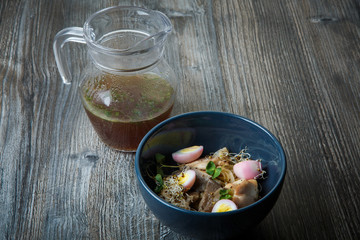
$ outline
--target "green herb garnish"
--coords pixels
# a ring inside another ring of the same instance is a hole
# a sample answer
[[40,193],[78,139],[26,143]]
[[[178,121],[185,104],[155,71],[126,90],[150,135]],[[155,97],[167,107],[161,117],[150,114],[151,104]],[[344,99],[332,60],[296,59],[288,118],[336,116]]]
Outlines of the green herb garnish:
[[153,176],[151,177],[155,179],[156,186],[154,190],[156,193],[160,193],[163,188],[164,185],[163,178],[165,175],[163,169],[164,167],[169,168],[179,168],[179,166],[177,166],[165,165],[164,163],[166,160],[165,156],[159,153],[156,153],[155,155],[156,167],[156,173],[155,177]]
[[165,160],[165,156],[159,153],[157,153],[156,152],[155,157],[157,164],[163,164],[163,163]]
[[209,161],[209,162],[206,167],[206,171],[209,175],[213,175],[214,172],[216,168],[216,166],[213,161]]
[[155,180],[156,186],[155,191],[156,193],[160,193],[163,188],[163,184],[164,186],[162,175],[158,174],[155,176]]
[[212,177],[212,179],[213,179],[217,178],[220,174],[222,169],[219,167],[217,168],[216,168]]
[[216,166],[214,162],[213,161],[209,161],[209,162],[206,167],[206,172],[213,177],[211,178],[214,179],[219,176],[221,172],[221,168],[220,167],[216,168]]
[[222,189],[219,191],[220,195],[220,200],[223,199],[230,199],[233,197],[229,194],[230,190],[228,189],[224,189],[226,188]]
[[157,174],[161,176],[162,178],[164,175],[164,173],[162,169],[162,166],[165,160],[165,156],[159,153],[156,153],[155,156],[156,161],[157,165],[156,163],[156,168]]

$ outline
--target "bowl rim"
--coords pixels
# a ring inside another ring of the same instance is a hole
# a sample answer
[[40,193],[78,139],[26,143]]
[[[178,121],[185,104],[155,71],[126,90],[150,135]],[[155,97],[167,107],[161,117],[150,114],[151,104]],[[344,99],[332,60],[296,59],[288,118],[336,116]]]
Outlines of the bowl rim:
[[[144,137],[141,141],[136,151],[135,160],[135,171],[138,181],[153,198],[170,208],[176,211],[179,211],[187,214],[191,214],[209,216],[231,215],[247,211],[252,208],[269,198],[276,189],[281,185],[284,180],[286,173],[287,166],[286,157],[282,146],[275,136],[267,129],[254,121],[242,116],[235,114],[226,112],[212,111],[194,111],[177,115],[169,118],[165,120],[158,124],[149,131]],[[184,209],[171,204],[167,202],[156,194],[147,184],[141,174],[140,169],[139,163],[140,159],[140,154],[144,146],[146,141],[157,131],[165,125],[178,119],[191,116],[196,116],[199,115],[221,115],[226,117],[235,118],[239,119],[246,122],[259,128],[267,134],[272,139],[279,150],[280,155],[280,159],[283,159],[284,165],[281,171],[280,176],[273,188],[264,196],[255,202],[245,207],[231,211],[219,213],[205,212],[200,212]]]

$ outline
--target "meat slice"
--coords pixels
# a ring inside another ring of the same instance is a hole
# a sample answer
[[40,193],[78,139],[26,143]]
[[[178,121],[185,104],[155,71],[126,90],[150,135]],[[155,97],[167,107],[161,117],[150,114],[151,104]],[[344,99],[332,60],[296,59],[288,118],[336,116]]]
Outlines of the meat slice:
[[212,156],[199,159],[193,162],[185,164],[186,167],[194,168],[205,171],[208,163],[211,161],[213,161],[214,162],[216,166],[221,166],[230,164],[229,163],[229,156],[228,158],[229,153],[228,149],[225,147],[224,147],[213,154]]
[[207,182],[210,180],[211,176],[204,171],[194,168],[188,168],[194,170],[196,174],[196,180],[192,188],[191,187],[191,191],[200,192],[198,193],[203,192],[205,191]]
[[192,205],[193,208],[199,211],[205,212],[209,212],[211,211],[214,204],[219,198],[220,197],[219,190],[220,189],[222,188],[221,184],[211,179],[211,176],[204,171],[196,168],[194,168],[187,166],[189,170],[190,169],[194,170],[196,174],[196,180],[192,188],[191,189],[192,195],[193,193],[194,192],[199,193],[201,200],[198,202],[194,201]]
[[193,162],[189,163],[184,166],[189,167],[192,169],[206,170],[206,167],[210,160],[211,159],[203,158],[198,160],[197,160]]
[[229,152],[227,148],[225,147],[221,149],[220,149],[213,154],[211,160],[212,161],[214,162],[216,166],[221,166],[228,163],[229,161]]
[[234,194],[232,199],[236,205],[240,208],[247,206],[253,203],[258,200],[259,196],[258,184],[256,180],[252,179],[250,180],[239,180],[232,183],[226,185],[225,188],[232,189]]
[[200,202],[198,207],[198,211],[203,212],[211,212],[212,209],[215,203],[219,198],[220,196],[219,192],[222,188],[220,184],[214,181],[209,178],[209,179],[206,184],[204,192],[202,194],[202,198]]

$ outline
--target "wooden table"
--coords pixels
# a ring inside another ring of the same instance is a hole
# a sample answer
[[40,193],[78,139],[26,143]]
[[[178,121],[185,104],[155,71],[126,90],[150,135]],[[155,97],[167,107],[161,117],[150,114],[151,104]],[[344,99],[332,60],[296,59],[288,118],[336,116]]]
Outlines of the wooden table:
[[[193,111],[208,110],[231,112],[251,119],[266,127],[277,137],[284,147],[288,162],[287,176],[278,202],[263,222],[250,232],[251,239],[360,239],[360,174],[360,4],[358,0],[254,1],[146,1],[135,1],[120,1],[120,5],[136,5],[162,11],[171,19],[174,29],[167,42],[165,57],[176,72],[181,82],[176,103],[172,115]],[[98,139],[81,105],[77,92],[77,84],[63,85],[55,63],[52,47],[55,34],[65,27],[82,25],[91,14],[103,8],[119,4],[119,1],[28,0],[1,0],[0,5],[0,114],[0,239],[187,239],[162,225],[147,208],[137,189],[134,168],[134,154],[118,152],[107,147]],[[72,68],[75,82],[87,60],[86,48],[78,44],[70,44],[67,49],[73,57]]]

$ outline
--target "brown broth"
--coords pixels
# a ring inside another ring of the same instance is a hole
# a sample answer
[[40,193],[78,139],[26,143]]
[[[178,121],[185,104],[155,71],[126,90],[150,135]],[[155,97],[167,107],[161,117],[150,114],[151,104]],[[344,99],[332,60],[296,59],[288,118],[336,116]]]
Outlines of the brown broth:
[[123,76],[107,74],[86,81],[81,87],[82,99],[87,114],[95,130],[104,143],[116,149],[127,151],[134,151],[146,133],[157,124],[169,117],[174,103],[174,91],[170,84],[165,80],[154,74],[147,74],[131,76]]

